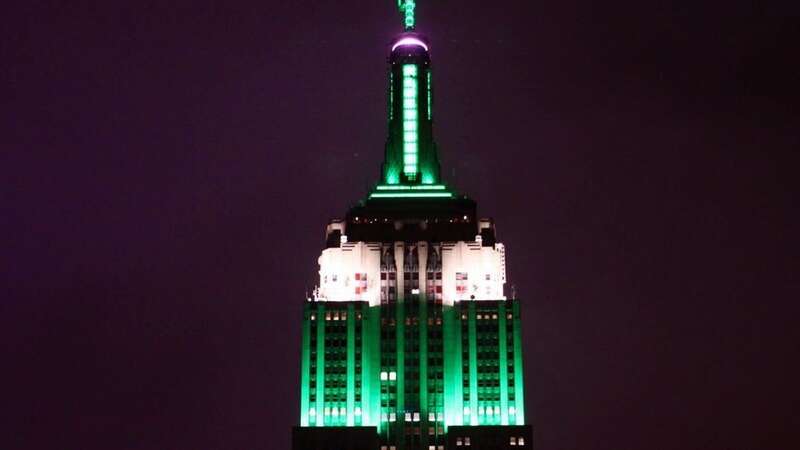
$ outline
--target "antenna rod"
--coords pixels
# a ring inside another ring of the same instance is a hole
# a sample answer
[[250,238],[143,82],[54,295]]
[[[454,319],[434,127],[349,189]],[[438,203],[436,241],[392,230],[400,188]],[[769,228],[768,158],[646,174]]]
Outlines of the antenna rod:
[[405,31],[413,31],[415,27],[415,10],[416,2],[413,0],[397,0],[398,7],[400,11],[403,16],[404,23],[404,27]]

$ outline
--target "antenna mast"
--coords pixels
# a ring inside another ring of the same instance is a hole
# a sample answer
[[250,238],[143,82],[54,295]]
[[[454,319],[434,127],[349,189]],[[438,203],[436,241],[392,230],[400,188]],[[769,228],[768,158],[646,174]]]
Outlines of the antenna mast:
[[415,27],[415,8],[416,4],[415,0],[397,0],[398,7],[400,11],[403,16],[404,26],[405,31],[413,31]]

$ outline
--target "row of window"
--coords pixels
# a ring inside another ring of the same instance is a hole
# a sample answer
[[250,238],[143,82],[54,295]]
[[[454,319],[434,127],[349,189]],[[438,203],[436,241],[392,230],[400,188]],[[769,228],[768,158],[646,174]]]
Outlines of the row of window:
[[[478,312],[475,316],[477,320],[498,320],[498,314],[495,312]],[[461,316],[462,320],[467,320],[468,316],[466,312],[462,312]],[[513,313],[507,313],[506,316],[507,319],[513,319]]]
[[[525,441],[524,437],[515,437],[511,436],[509,441],[509,445],[514,446],[525,446]],[[456,437],[456,446],[471,446],[471,442],[470,437]],[[386,450],[384,447],[382,450]],[[428,448],[430,450],[434,450],[432,449]]]
[[[500,407],[498,406],[490,407],[492,406],[483,407],[485,406],[478,406],[478,415],[482,415],[491,416],[493,415],[500,416]],[[512,406],[508,408],[508,414],[512,416],[516,414],[516,408]],[[471,411],[470,407],[466,406],[463,409],[463,415],[470,415],[472,411]]]
[[[326,321],[346,321],[348,314],[347,310],[339,311],[333,310],[335,311],[326,311],[324,317]],[[362,320],[362,313],[358,311],[355,315],[357,320]],[[313,321],[316,320],[316,314],[310,314],[309,319]]]

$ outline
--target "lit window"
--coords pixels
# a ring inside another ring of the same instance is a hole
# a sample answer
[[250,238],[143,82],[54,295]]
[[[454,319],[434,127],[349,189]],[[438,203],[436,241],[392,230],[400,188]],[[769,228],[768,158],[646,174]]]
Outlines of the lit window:
[[338,409],[334,407],[332,410],[332,414],[333,416],[337,416],[339,415],[339,411]]
[[515,415],[516,411],[515,407],[511,406],[510,408],[509,406],[509,414],[511,415]]
[[310,317],[310,320],[315,320],[315,316],[313,313]]
[[469,415],[470,413],[470,408],[468,407],[464,407],[463,414],[465,415]]
[[326,321],[330,321],[331,317],[331,316],[330,312],[326,312],[325,315],[325,319]]
[[315,416],[316,414],[316,412],[315,408],[311,408],[309,411],[309,415],[311,416]]
[[389,414],[389,422],[395,422],[396,420],[396,412],[395,414],[394,412]]
[[485,413],[485,408],[483,406],[479,406],[478,410],[478,414],[480,415],[484,415]]
[[434,445],[429,445],[428,448],[428,450],[436,450]]
[[387,446],[381,446],[381,450],[387,450]]
[[500,415],[500,408],[499,406],[495,406],[494,409],[494,414],[496,415]]
[[492,319],[496,319],[494,320],[498,319],[498,315],[496,314],[492,314]]
[[439,421],[443,421],[443,414],[442,412],[438,412],[437,415]]
[[360,407],[356,407],[354,411],[354,413],[356,416],[360,416],[362,412]]
[[510,445],[512,446],[516,446],[517,444],[517,442],[516,437],[510,437]]
[[381,421],[385,422],[388,421],[388,417],[386,413],[382,413],[381,416]]
[[419,422],[420,420],[420,413],[418,412],[414,412],[413,415],[413,421],[415,422]]
[[324,415],[330,415],[330,407],[325,407],[324,410]]
[[462,446],[463,444],[462,438],[461,437],[457,437],[456,440],[456,445],[458,446]]
[[405,421],[407,422],[411,422],[412,418],[412,416],[410,412],[406,412],[405,415]]
[[439,445],[438,447],[437,445],[437,450],[444,450],[444,446],[443,445]]
[[382,381],[386,381],[388,378],[388,376],[387,372],[383,371],[380,374],[380,378]]
[[431,412],[430,411],[428,418],[429,421],[435,421],[435,413]]
[[346,409],[345,407],[341,407],[340,410],[340,414],[341,416],[345,416],[346,414]]
[[393,381],[396,380],[396,376],[397,376],[396,372],[392,371],[393,372],[389,372],[389,380]]
[[477,314],[476,317],[476,318],[480,320],[481,319],[483,318],[481,314]]
[[469,446],[471,445],[470,441],[470,437],[465,437],[464,442],[465,446]]
[[520,446],[524,446],[525,444],[524,437],[519,437],[518,440],[518,445]]
[[486,408],[486,414],[489,415],[493,415],[493,410],[491,406]]
[[396,447],[393,445],[389,447],[389,450],[396,450]]

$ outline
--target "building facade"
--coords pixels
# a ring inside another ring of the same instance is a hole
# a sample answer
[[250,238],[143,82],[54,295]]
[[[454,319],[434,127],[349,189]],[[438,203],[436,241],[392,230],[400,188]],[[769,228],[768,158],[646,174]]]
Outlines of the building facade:
[[413,1],[399,1],[406,29],[391,46],[388,75],[388,135],[380,179],[364,200],[326,227],[325,247],[319,258],[319,284],[303,307],[300,409],[300,426],[293,430],[294,449],[342,448],[342,442],[363,442],[364,433],[374,433],[376,450],[531,447],[531,428],[526,422],[524,399],[520,301],[506,296],[505,246],[496,239],[494,221],[477,216],[475,202],[452,191],[442,180],[432,128],[433,87],[429,47],[425,39],[414,32]]

